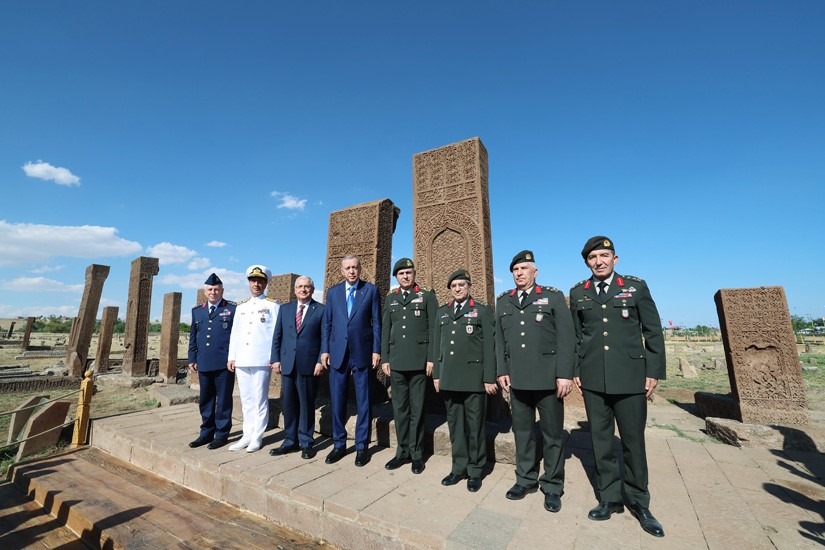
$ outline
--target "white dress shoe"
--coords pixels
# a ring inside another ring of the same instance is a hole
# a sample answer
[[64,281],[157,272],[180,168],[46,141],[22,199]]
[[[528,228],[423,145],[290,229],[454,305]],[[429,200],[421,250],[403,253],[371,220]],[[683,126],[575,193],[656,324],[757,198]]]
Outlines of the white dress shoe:
[[237,451],[242,450],[248,446],[250,441],[241,439],[235,443],[229,446],[228,449],[230,451]]
[[246,450],[246,452],[251,453],[255,452],[261,449],[261,443],[253,443],[249,444]]

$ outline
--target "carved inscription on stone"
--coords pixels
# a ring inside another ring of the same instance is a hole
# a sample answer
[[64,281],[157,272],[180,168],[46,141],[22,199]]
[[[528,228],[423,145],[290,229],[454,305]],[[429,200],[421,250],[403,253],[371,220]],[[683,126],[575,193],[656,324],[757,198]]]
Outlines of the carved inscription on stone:
[[296,296],[294,290],[294,284],[299,275],[291,273],[286,274],[273,275],[270,280],[267,287],[267,297],[275,300],[282,304],[295,300]]
[[93,264],[88,266],[85,275],[85,286],[76,322],[68,343],[66,364],[69,370],[69,376],[79,377],[83,376],[90,346],[100,300],[104,284],[111,267],[103,265]]
[[25,328],[23,338],[21,345],[21,349],[25,351],[28,348],[32,329],[35,317],[27,317],[26,325]]
[[418,282],[434,288],[442,304],[451,298],[445,283],[455,269],[466,268],[471,272],[473,286],[472,295],[490,304],[494,304],[494,290],[488,184],[487,152],[479,137],[413,155],[414,234],[414,256]]
[[95,358],[95,367],[97,373],[104,373],[108,371],[109,365],[109,358],[111,347],[113,332],[113,328],[117,318],[119,308],[116,306],[108,306],[103,308],[102,318],[101,320],[97,351]]
[[179,340],[182,293],[178,292],[172,292],[164,295],[161,331],[161,348],[159,362],[159,373],[167,384],[175,384],[177,375],[178,340]]
[[158,258],[140,257],[132,261],[126,317],[125,338],[125,351],[122,369],[123,374],[129,376],[145,376],[147,372],[148,332],[153,278],[159,271],[159,262]]
[[718,290],[715,297],[722,333],[732,391],[738,407],[738,420],[747,423],[774,424],[807,424],[809,420],[804,384],[785,294],[783,287],[766,287]]
[[361,278],[378,286],[382,299],[389,292],[392,248],[392,237],[400,211],[388,198],[382,200],[360,204],[330,213],[327,255],[324,282],[324,296],[329,288],[343,280],[340,269],[342,258],[347,255],[359,256],[362,268]]
[[207,299],[205,291],[203,288],[199,288],[197,292],[196,299],[196,304],[194,305],[198,305],[202,304],[207,301]]

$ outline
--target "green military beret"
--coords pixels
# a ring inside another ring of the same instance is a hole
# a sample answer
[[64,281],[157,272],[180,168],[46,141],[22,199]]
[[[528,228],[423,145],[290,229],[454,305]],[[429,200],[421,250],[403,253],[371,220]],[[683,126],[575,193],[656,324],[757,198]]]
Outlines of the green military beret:
[[450,289],[451,283],[455,280],[465,280],[469,283],[471,283],[471,279],[469,271],[465,269],[460,269],[453,272],[450,276],[448,280],[447,288]]
[[581,255],[585,260],[591,251],[605,249],[613,251],[615,254],[615,249],[612,241],[608,238],[604,236],[594,236],[587,241],[582,250]]
[[523,250],[515,255],[512,260],[510,264],[510,271],[512,272],[515,265],[525,262],[535,262],[534,254],[529,250]]
[[395,263],[392,272],[392,276],[396,276],[397,272],[403,269],[414,268],[414,264],[412,260],[408,258],[401,258]]

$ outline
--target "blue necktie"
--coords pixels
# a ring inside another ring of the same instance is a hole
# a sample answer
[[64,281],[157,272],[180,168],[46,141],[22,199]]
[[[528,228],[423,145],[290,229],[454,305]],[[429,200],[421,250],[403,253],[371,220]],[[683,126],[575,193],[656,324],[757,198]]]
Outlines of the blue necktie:
[[354,304],[354,297],[355,287],[353,286],[349,288],[349,290],[347,298],[347,305],[348,317],[351,316],[353,304]]

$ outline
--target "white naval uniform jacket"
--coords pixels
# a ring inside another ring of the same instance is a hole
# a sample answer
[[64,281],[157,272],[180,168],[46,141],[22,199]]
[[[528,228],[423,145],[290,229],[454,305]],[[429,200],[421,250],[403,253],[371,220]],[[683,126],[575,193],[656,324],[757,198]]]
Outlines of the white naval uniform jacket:
[[235,361],[236,367],[261,367],[270,365],[271,347],[279,307],[278,303],[261,295],[241,302],[237,305],[229,343],[228,361]]

